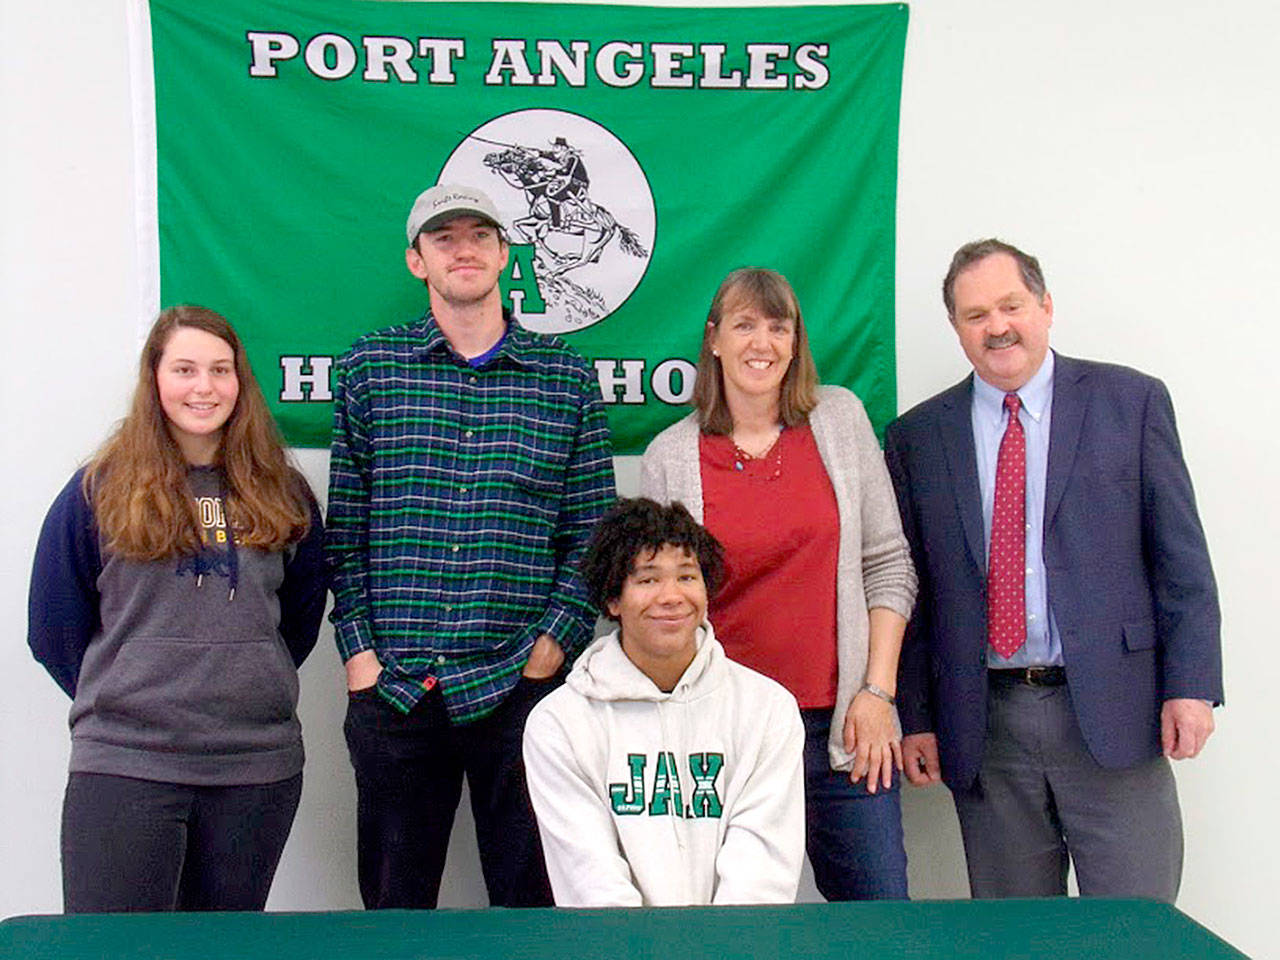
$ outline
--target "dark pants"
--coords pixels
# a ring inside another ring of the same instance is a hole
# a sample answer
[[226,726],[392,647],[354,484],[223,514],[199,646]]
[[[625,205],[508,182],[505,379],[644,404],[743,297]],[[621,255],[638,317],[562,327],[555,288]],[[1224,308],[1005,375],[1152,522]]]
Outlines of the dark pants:
[[907,864],[901,819],[900,780],[896,772],[890,789],[879,787],[873,795],[866,790],[866,779],[851,784],[848,773],[830,768],[827,745],[832,716],[830,709],[804,709],[805,734],[806,847],[819,892],[829,901],[907,898]]
[[270,784],[220,787],[184,785],[89,773],[71,773],[65,794],[61,837],[64,901],[66,913],[146,911],[262,910],[298,806],[303,775]]
[[978,778],[968,790],[952,791],[963,837],[972,895],[976,898],[1007,897],[1045,897],[1066,894],[1068,862],[1074,863],[1079,889],[1086,896],[1150,898],[1173,902],[1179,886],[1183,853],[1182,825],[1173,775],[1168,761],[1161,756],[1125,769],[1103,769],[1089,754],[1078,725],[1067,686],[1044,687],[992,684],[988,698],[988,734]]
[[408,715],[401,714],[372,689],[351,694],[344,729],[357,782],[358,870],[361,895],[366,908],[435,908],[450,836],[464,775],[468,783],[482,869],[491,905],[513,907],[551,906],[553,902],[535,819],[528,795],[522,757],[522,737],[527,714],[538,701],[562,681],[559,677],[543,681],[522,679],[494,712],[465,726],[450,724],[439,688],[430,691]]

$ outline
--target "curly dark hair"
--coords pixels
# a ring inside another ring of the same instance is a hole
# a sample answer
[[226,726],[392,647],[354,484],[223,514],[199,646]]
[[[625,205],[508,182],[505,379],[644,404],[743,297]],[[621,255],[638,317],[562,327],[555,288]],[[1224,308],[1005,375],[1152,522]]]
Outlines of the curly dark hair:
[[590,601],[603,615],[608,616],[608,604],[621,596],[624,583],[642,554],[651,554],[668,545],[683,549],[696,557],[710,598],[721,583],[724,570],[723,549],[715,537],[694,520],[684,505],[678,502],[664,506],[648,498],[622,498],[610,507],[594,530],[580,565],[580,571],[586,584]]

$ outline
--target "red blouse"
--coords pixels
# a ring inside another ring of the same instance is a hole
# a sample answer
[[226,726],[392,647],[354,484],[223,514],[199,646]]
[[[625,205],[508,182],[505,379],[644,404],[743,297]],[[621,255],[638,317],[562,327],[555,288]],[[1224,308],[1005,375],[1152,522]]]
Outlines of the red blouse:
[[836,499],[809,425],[784,429],[771,453],[757,460],[739,456],[730,436],[705,435],[700,436],[700,468],[703,492],[704,524],[724,546],[728,576],[710,605],[709,618],[729,657],[782,683],[797,699],[801,707],[833,707],[837,680],[836,627],[836,579],[840,521]]

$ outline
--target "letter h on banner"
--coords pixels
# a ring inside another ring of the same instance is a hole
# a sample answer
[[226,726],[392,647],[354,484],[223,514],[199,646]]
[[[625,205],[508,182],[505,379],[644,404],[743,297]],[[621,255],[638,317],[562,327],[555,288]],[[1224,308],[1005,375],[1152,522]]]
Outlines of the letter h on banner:
[[[330,373],[333,357],[320,355],[307,357],[297,356],[280,356],[280,364],[283,375],[283,382],[279,397],[280,402],[327,402],[333,399],[330,381]],[[309,363],[309,369],[304,373],[303,362]]]

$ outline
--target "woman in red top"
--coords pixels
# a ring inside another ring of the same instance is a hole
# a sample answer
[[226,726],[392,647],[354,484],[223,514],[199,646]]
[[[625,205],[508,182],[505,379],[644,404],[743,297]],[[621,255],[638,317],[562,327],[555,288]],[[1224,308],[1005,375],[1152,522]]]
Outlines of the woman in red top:
[[807,849],[819,891],[829,900],[907,897],[899,795],[900,729],[893,701],[901,639],[916,596],[916,580],[882,455],[860,400],[843,387],[819,387],[798,301],[787,279],[772,270],[745,267],[728,275],[713,299],[704,331],[691,415],[656,436],[643,457],[641,493],[661,501],[681,501],[724,545],[728,574],[708,613],[729,656],[781,682],[797,697],[805,722]]

